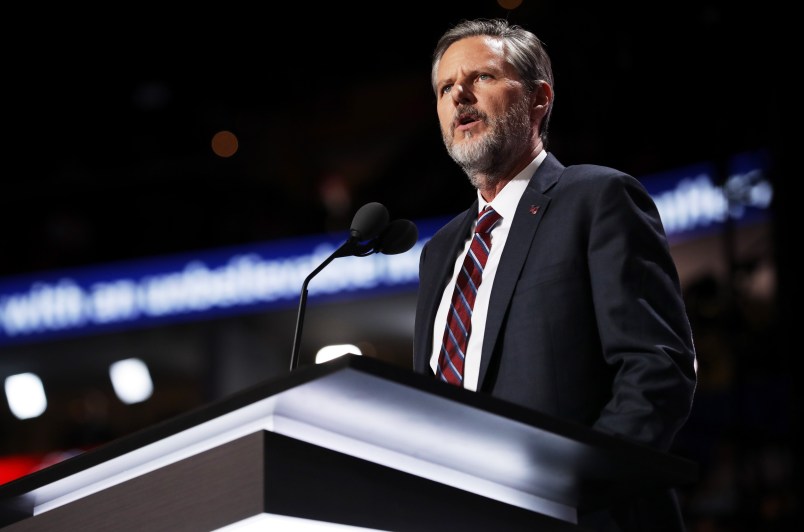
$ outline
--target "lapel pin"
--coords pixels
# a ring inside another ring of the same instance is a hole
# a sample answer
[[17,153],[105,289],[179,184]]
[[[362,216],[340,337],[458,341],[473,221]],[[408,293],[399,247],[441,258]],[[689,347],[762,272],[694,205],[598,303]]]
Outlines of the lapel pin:
[[540,208],[540,205],[531,205],[529,208],[529,210],[530,214],[535,215],[537,214]]

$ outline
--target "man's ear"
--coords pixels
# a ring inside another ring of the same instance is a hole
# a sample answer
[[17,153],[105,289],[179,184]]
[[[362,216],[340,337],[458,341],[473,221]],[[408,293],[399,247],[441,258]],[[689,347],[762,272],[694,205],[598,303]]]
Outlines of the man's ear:
[[531,112],[532,118],[536,118],[540,119],[545,116],[553,101],[553,91],[551,86],[545,81],[540,81],[538,85],[531,95]]

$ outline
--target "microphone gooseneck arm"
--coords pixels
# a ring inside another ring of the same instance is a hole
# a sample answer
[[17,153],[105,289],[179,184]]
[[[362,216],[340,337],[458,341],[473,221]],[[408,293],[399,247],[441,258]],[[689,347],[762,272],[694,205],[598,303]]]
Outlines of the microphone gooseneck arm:
[[308,285],[312,278],[325,268],[333,259],[343,256],[349,255],[355,246],[356,242],[350,238],[337,249],[323,262],[305,278],[302,286],[298,310],[290,367],[291,372],[298,366],[299,358],[299,351],[308,291]]
[[336,258],[350,256],[363,257],[376,253],[392,255],[407,251],[414,245],[418,237],[418,232],[415,224],[408,220],[399,220],[389,221],[389,215],[387,210],[382,204],[374,202],[365,205],[359,209],[352,221],[349,238],[323,262],[305,278],[302,286],[297,317],[290,367],[290,371],[295,370],[299,363],[299,355],[303,325],[308,293],[308,285],[312,278]]
[[297,320],[290,366],[291,372],[298,366],[299,354],[305,309],[307,300],[309,281],[335,258],[355,255],[359,248],[359,244],[361,240],[373,238],[384,230],[389,223],[389,214],[385,206],[377,202],[371,202],[360,208],[353,217],[349,238],[337,249],[304,280],[301,291]]

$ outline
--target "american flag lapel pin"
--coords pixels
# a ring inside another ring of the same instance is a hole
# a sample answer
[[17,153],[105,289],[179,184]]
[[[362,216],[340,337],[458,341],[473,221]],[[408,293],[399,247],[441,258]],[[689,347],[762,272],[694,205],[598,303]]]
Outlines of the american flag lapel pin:
[[537,214],[540,208],[540,205],[534,205],[536,204],[529,206],[529,210],[530,214],[535,215]]

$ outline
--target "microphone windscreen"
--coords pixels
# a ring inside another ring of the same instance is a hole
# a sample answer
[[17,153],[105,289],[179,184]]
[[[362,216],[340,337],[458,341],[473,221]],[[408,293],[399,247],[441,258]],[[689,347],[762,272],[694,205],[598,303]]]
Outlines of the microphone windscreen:
[[412,248],[418,239],[418,230],[415,224],[409,220],[399,219],[390,223],[380,235],[376,249],[383,254],[391,255],[405,252]]
[[376,202],[372,202],[366,204],[357,211],[352,222],[350,232],[352,237],[359,241],[365,241],[376,237],[386,228],[389,222],[390,216],[385,206]]

